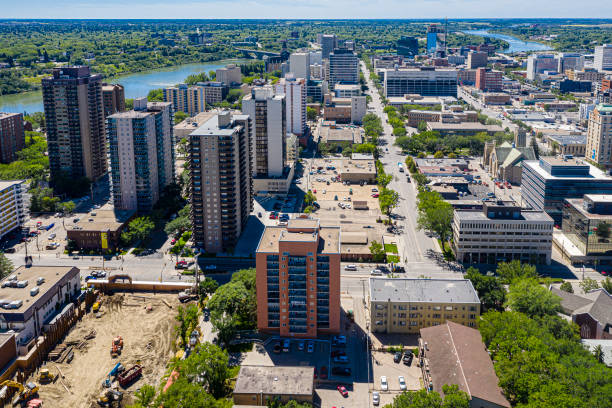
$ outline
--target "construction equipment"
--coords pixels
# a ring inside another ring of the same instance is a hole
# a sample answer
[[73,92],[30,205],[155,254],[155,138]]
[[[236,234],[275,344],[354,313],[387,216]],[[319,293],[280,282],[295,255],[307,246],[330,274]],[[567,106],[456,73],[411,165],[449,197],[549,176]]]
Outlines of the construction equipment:
[[185,289],[187,290],[182,291],[178,294],[178,298],[181,303],[187,302],[192,300],[196,300],[200,297],[199,296],[194,286],[190,288]]
[[105,407],[112,407],[116,401],[118,406],[123,397],[123,392],[111,389],[107,389],[102,392],[97,401],[100,406]]
[[25,408],[43,408],[43,402],[42,400],[37,398],[38,399],[33,399],[29,401],[27,407]]
[[97,312],[99,311],[100,307],[100,302],[95,302],[92,307],[92,312],[96,313]]
[[53,382],[55,380],[56,376],[49,371],[49,369],[45,368],[41,368],[39,376],[39,381],[41,384]]
[[120,363],[117,363],[111,370],[108,374],[106,379],[102,382],[103,387],[108,388],[112,387],[111,386],[112,382],[111,378],[116,378],[117,375],[125,370],[124,366]]
[[24,385],[11,380],[7,380],[0,384],[0,388],[6,387],[11,388],[17,389],[18,394],[13,401],[14,406],[27,401],[31,398],[38,393],[39,387],[36,383],[29,382]]
[[116,357],[121,354],[121,353],[123,346],[123,340],[121,336],[118,336],[113,339],[111,347],[111,357]]
[[142,365],[137,364],[117,375],[117,379],[122,387],[125,387],[132,383],[134,380],[142,374]]

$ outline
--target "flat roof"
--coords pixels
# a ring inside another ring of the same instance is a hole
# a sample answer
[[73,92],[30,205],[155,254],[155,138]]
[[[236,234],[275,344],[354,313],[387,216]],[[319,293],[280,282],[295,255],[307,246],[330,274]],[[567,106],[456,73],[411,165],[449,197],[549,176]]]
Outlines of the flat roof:
[[[114,231],[122,227],[135,213],[135,211],[129,210],[97,209],[99,210],[93,210],[89,213],[82,216],[78,222],[73,224],[66,224],[66,229],[69,231],[105,231],[109,230]],[[96,215],[90,215],[94,213]]]
[[421,338],[427,345],[426,357],[428,361],[434,390],[443,395],[442,387],[446,384],[456,384],[463,391],[476,398],[494,403],[502,407],[510,407],[510,404],[503,394],[490,357],[483,342],[479,330],[448,321],[444,324],[420,329]]
[[[3,282],[8,281],[9,277],[15,275],[18,281],[28,281],[27,286],[23,288],[11,287],[4,287],[0,288],[0,299],[7,302],[18,301],[24,302],[19,308],[13,309],[8,309],[0,308],[0,314],[22,314],[26,310],[34,305],[34,303],[43,298],[46,292],[54,286],[67,275],[74,275],[79,273],[79,269],[71,266],[33,266],[28,268],[21,266],[1,281]],[[39,293],[35,296],[30,296],[30,290],[39,286]],[[37,279],[41,277],[46,281],[40,285],[37,285]]]
[[340,174],[352,173],[361,174],[365,173],[372,174],[376,174],[377,170],[376,171],[375,161],[372,159],[359,159],[354,162],[352,158],[350,159],[344,159],[338,169]]
[[[604,214],[594,213],[587,211],[584,207],[584,198],[566,198],[565,201],[570,205],[577,211],[581,213],[585,218],[596,220],[596,219],[603,220],[612,220],[612,214]],[[611,203],[612,196],[607,196],[611,198],[609,198],[604,202]],[[603,201],[594,200],[595,203]],[[583,196],[587,198],[587,195]]]
[[521,218],[514,219],[512,218],[489,218],[484,213],[479,211],[459,210],[455,210],[455,217],[461,221],[497,221],[507,223],[512,221],[517,222],[531,221],[536,222],[548,222],[553,223],[553,219],[544,211],[537,211],[521,210]]
[[[589,167],[589,175],[587,176],[576,175],[560,176],[556,176],[549,173],[543,169],[538,160],[528,161],[523,161],[523,167],[527,166],[536,172],[541,177],[546,180],[573,180],[584,179],[602,181],[608,181],[612,182],[612,178],[607,176],[603,171],[583,160],[580,160],[581,163],[576,162],[575,159],[569,159],[575,162],[568,164],[575,166],[585,165]],[[564,162],[560,159],[556,159],[550,163],[554,166],[558,166],[567,165],[567,162]],[[548,162],[548,157],[539,159],[546,159]]]
[[397,278],[370,278],[370,300],[373,302],[418,302],[441,303],[481,303],[471,281],[465,279],[456,280],[450,279],[419,279]]
[[287,227],[289,229],[317,229],[319,226],[319,219],[303,218],[295,218],[289,220]]
[[0,119],[1,119],[13,116],[22,115],[21,113],[16,113],[4,112],[0,112]]
[[447,123],[437,122],[427,122],[427,126],[432,130],[468,130],[481,131],[494,132],[503,131],[503,127],[496,125],[483,125],[478,122]]
[[318,253],[340,253],[340,228],[330,226],[320,227],[317,233],[299,233],[287,231],[287,227],[277,226],[267,226],[264,230],[260,239],[256,252],[271,253],[279,253],[279,241],[292,242],[314,242],[318,237],[319,241]]
[[586,144],[587,139],[586,135],[550,135],[546,137],[562,145],[585,144]]
[[345,142],[343,141],[360,144],[363,137],[363,130],[358,127],[345,127],[335,126],[321,126],[319,134],[320,141],[327,142]]
[[6,189],[15,185],[24,183],[26,181],[24,180],[15,180],[13,181],[0,181],[0,191],[2,191]]
[[174,125],[174,129],[177,130],[187,129],[194,130],[203,124],[215,115],[220,112],[213,110],[211,111],[207,111],[199,113],[193,117],[187,118],[178,124]]
[[254,394],[289,395],[312,396],[314,392],[314,366],[297,367],[279,366],[246,366],[242,365],[240,369],[234,389],[234,394]]

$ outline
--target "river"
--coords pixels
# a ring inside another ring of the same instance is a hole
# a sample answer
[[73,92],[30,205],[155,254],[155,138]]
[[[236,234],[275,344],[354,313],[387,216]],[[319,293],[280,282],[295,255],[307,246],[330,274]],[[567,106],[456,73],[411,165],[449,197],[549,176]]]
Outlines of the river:
[[505,41],[509,44],[509,48],[504,51],[504,53],[524,52],[533,51],[541,51],[552,50],[549,46],[541,43],[530,41],[524,41],[516,37],[511,36],[503,34],[494,33],[490,33],[486,30],[465,30],[464,33],[478,36],[499,39]]
[[[213,61],[205,63],[197,63],[145,71],[126,75],[107,80],[109,82],[122,84],[125,88],[125,98],[133,98],[146,96],[151,89],[154,89],[166,87],[181,83],[190,75],[196,73],[213,71],[224,66],[229,63],[242,63],[249,60],[223,60],[221,61]],[[10,95],[0,96],[0,112],[16,112],[21,113],[26,112],[30,113],[43,111],[42,94],[40,91],[34,91]]]

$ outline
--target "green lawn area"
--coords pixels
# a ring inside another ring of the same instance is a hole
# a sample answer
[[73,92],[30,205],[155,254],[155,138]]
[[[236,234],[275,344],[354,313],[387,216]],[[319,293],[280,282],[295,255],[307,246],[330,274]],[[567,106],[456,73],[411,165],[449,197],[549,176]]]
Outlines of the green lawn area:
[[385,253],[389,253],[396,254],[398,253],[398,249],[396,244],[385,244],[384,247]]
[[393,255],[387,255],[387,262],[390,263],[396,263],[400,262],[400,260],[399,256]]

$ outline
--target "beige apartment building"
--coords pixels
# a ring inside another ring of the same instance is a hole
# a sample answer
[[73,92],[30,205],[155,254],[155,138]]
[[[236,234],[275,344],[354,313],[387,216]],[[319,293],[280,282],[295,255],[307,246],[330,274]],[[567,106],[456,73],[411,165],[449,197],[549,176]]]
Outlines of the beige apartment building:
[[608,167],[612,167],[612,105],[604,104],[599,104],[589,116],[587,136],[587,140],[585,157],[598,164]]
[[480,301],[471,281],[463,279],[459,280],[445,279],[409,279],[387,278],[370,278],[370,291],[369,295],[371,330],[375,333],[395,333],[418,334],[420,329],[443,324],[449,321],[471,327],[477,327],[480,313]]

